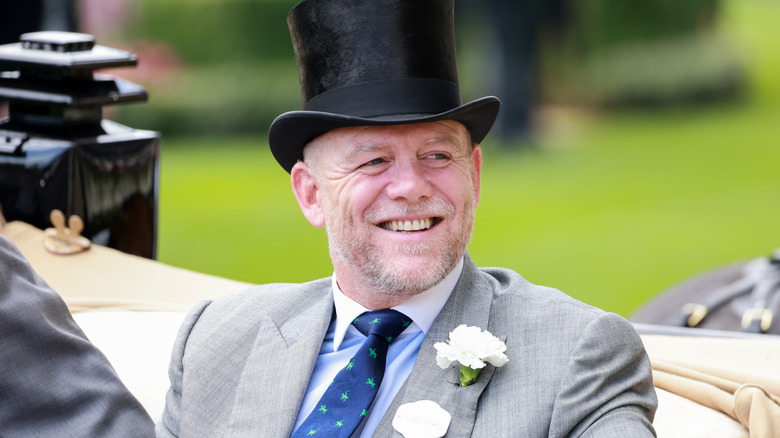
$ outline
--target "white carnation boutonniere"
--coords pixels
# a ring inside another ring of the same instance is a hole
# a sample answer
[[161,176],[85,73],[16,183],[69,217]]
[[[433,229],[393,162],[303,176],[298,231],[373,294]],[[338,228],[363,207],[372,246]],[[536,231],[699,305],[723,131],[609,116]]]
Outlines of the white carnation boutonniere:
[[487,331],[483,331],[478,327],[462,324],[450,332],[448,342],[439,342],[434,345],[437,351],[437,364],[444,370],[454,362],[460,363],[460,386],[467,386],[474,383],[481,370],[488,362],[496,367],[501,367],[509,361],[504,353],[506,349],[506,344]]

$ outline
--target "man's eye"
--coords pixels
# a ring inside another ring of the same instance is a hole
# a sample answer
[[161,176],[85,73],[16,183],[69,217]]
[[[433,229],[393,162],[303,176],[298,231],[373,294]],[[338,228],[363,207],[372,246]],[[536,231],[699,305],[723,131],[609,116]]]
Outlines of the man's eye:
[[449,155],[445,153],[432,153],[424,156],[424,160],[433,161],[431,162],[441,161],[445,161],[450,159]]
[[370,166],[377,165],[381,164],[385,162],[385,160],[381,158],[375,158],[363,164],[366,166]]

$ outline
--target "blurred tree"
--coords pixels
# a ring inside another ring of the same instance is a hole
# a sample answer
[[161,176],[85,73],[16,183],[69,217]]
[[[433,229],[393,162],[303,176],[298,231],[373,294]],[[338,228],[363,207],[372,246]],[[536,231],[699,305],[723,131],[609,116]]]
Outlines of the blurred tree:
[[636,0],[629,2],[618,0],[568,0],[570,18],[565,35],[550,35],[543,43],[543,55],[548,68],[543,93],[547,99],[559,102],[603,106],[626,106],[661,107],[737,98],[745,88],[745,76],[740,57],[720,35],[716,25],[720,0]]
[[618,0],[588,0],[584,1],[570,0],[569,6],[572,11],[572,25],[577,45],[582,52],[595,52],[616,46],[639,42],[655,41],[688,35],[712,29],[715,23],[717,0],[633,0],[629,2]]
[[508,145],[523,144],[517,140],[532,138],[534,110],[541,102],[598,106],[664,106],[738,97],[744,87],[744,74],[739,58],[717,34],[716,23],[718,0],[636,0],[628,2],[619,0],[463,0],[456,7],[460,29],[473,25],[475,12],[486,18],[479,25],[488,29],[492,37],[484,41],[465,41],[465,49],[488,52],[481,77],[488,83],[481,89],[502,99],[502,108],[494,132]]
[[485,87],[486,92],[497,96],[502,99],[502,106],[493,132],[504,140],[503,144],[514,144],[516,140],[524,140],[529,137],[531,126],[531,114],[537,98],[537,65],[539,42],[539,37],[543,29],[549,26],[562,23],[565,11],[565,0],[469,0],[472,4],[459,4],[455,11],[461,15],[458,21],[464,21],[463,12],[469,17],[475,8],[481,8],[494,32],[492,66],[495,70],[495,81]]

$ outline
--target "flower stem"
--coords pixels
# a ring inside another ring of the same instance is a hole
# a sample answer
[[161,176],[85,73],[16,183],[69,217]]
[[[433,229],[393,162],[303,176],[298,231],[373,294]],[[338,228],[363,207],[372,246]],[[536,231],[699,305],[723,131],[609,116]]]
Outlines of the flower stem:
[[482,369],[473,369],[469,367],[464,365],[460,365],[460,376],[459,378],[460,382],[460,386],[464,387],[473,384],[476,380],[481,370]]

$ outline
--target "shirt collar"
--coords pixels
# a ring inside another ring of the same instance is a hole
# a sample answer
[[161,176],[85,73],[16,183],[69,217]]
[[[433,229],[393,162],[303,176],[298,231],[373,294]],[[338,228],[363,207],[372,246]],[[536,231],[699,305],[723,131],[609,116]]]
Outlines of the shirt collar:
[[[427,333],[455,287],[462,271],[464,262],[462,258],[454,269],[441,281],[431,288],[392,308],[411,318],[413,322],[404,332],[421,331]],[[341,343],[347,331],[351,328],[351,323],[356,317],[369,310],[342,293],[338,286],[335,272],[332,277],[332,286],[336,316],[336,323],[333,342],[334,351],[338,351]]]

